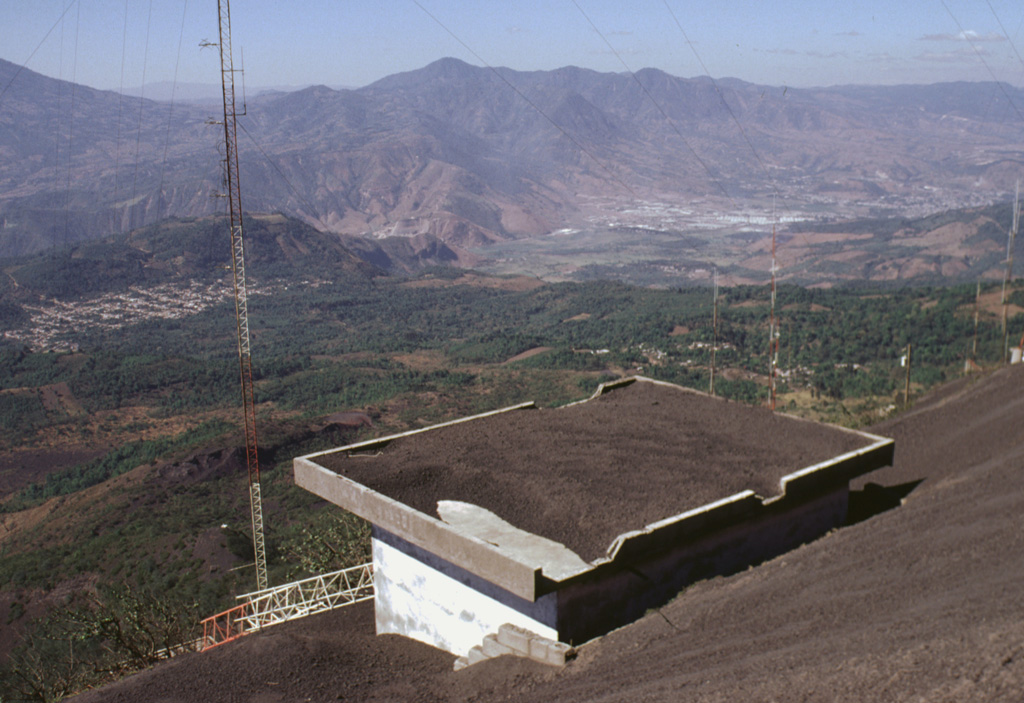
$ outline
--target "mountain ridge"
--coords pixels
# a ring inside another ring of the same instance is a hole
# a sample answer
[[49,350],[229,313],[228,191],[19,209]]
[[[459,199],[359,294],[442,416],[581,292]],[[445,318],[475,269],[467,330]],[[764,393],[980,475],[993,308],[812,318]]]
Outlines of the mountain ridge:
[[[773,191],[804,217],[918,213],[987,203],[1005,196],[1024,162],[1024,125],[1012,119],[1013,103],[1024,104],[1024,90],[992,83],[955,83],[924,86],[861,86],[802,89],[761,86],[730,79],[679,78],[649,67],[630,74],[598,72],[571,66],[548,71],[479,68],[450,58],[355,89],[335,90],[322,86],[254,97],[239,123],[243,203],[248,210],[287,213],[336,234],[372,237],[429,235],[452,247],[474,247],[545,234],[567,227],[589,227],[606,215],[593,203],[672,202],[695,204],[708,214],[766,207]],[[217,129],[208,129],[213,107],[153,102],[56,81],[24,70],[0,103],[0,255],[20,254],[133,229],[169,216],[194,217],[214,213],[220,175]],[[0,80],[14,76],[15,65],[0,61]]]

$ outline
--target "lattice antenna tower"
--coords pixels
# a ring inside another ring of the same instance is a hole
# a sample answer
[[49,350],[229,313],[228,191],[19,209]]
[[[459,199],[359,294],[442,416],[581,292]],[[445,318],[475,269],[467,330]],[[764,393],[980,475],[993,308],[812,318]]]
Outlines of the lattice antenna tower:
[[1004,363],[1009,353],[1008,344],[1008,306],[1007,287],[1013,276],[1013,259],[1015,238],[1018,231],[1020,210],[1019,201],[1019,180],[1018,178],[1012,217],[1012,223],[1008,235],[1006,266],[1003,283],[1001,300],[1002,306],[1002,320]]
[[771,294],[770,309],[769,354],[770,367],[769,372],[769,400],[771,411],[776,409],[776,370],[778,359],[778,341],[779,337],[778,324],[776,316],[776,273],[777,269],[776,252],[776,216],[775,201],[773,196],[772,234],[771,255]]
[[229,0],[218,0],[219,48],[223,99],[224,157],[224,183],[228,202],[230,237],[240,377],[244,416],[246,451],[257,586],[259,591],[267,587],[267,570],[262,507],[251,354],[247,302],[247,288],[244,258],[244,243],[236,132],[236,118],[239,114],[236,109]]

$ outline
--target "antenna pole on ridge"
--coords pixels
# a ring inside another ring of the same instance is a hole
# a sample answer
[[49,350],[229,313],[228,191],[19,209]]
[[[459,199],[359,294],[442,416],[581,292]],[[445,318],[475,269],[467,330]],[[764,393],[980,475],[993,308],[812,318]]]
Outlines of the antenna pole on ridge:
[[974,326],[972,348],[970,358],[971,363],[976,364],[978,333],[979,319],[980,297],[981,282],[979,278],[976,288],[976,295],[974,309]]
[[1002,343],[1003,351],[1003,362],[1006,363],[1009,359],[1008,334],[1008,304],[1007,287],[1013,276],[1013,257],[1015,245],[1015,238],[1018,231],[1020,210],[1019,203],[1019,178],[1017,183],[1012,216],[1012,223],[1008,235],[1006,266],[1002,289],[1002,323],[1003,339]]
[[776,221],[775,200],[773,196],[772,236],[771,253],[771,291],[769,349],[769,404],[772,411],[776,410],[776,373],[778,349],[778,334],[776,314],[776,272],[777,268],[776,255]]
[[911,363],[912,345],[908,342],[906,349],[906,353],[904,358],[906,371],[905,376],[904,403],[905,409],[909,404],[909,395],[911,371]]

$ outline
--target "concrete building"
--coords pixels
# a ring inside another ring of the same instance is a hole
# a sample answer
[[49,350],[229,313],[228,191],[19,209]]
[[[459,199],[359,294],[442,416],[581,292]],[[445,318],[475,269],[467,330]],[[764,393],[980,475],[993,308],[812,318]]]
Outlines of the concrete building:
[[294,459],[295,483],[371,522],[378,633],[399,633],[462,656],[507,625],[573,646],[640,618],[650,608],[660,606],[696,580],[741,569],[811,541],[845,522],[850,479],[892,463],[893,440],[745,406],[643,377],[603,385],[590,399],[557,409],[537,409],[530,403]]

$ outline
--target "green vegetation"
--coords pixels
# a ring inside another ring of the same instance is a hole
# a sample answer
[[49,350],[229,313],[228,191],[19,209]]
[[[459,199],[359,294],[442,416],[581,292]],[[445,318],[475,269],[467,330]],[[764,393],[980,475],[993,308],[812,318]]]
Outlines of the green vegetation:
[[[237,373],[237,360],[229,358],[201,358],[184,354],[159,354],[139,349],[138,353],[102,350],[86,354],[32,353],[8,346],[0,348],[0,389],[32,389],[64,382],[73,390],[75,397],[90,412],[117,408],[127,404],[153,404],[167,414],[177,414],[200,407],[217,407],[234,400],[238,395],[231,384]],[[180,342],[187,350],[188,342],[183,337]],[[11,427],[18,429],[17,421],[12,421]],[[0,403],[0,413],[6,407]]]
[[124,584],[70,596],[62,606],[37,621],[29,636],[16,647],[6,667],[0,671],[0,687],[3,691],[1,701],[56,701],[89,687],[98,686],[156,662],[160,659],[160,651],[193,640],[197,634],[197,604],[168,593],[159,593],[148,587]]
[[[346,512],[326,508],[313,513],[307,523],[294,525],[288,533],[281,535],[279,550],[291,566],[290,577],[297,579],[305,576],[330,572],[344,566],[364,564],[370,560],[370,529],[368,523]],[[251,542],[246,542],[247,549],[252,549]]]
[[95,460],[50,473],[44,481],[32,484],[4,503],[0,505],[0,512],[14,512],[38,505],[50,498],[71,494],[120,475],[140,465],[154,463],[159,457],[168,458],[185,450],[197,447],[234,429],[224,421],[217,420],[204,423],[194,429],[176,436],[126,443]]
[[12,393],[0,393],[0,425],[15,437],[21,437],[28,436],[36,430],[46,426],[49,422],[41,400],[36,393]]
[[[558,371],[586,376],[637,371],[700,388],[707,388],[711,346],[710,295],[706,289],[648,290],[607,282],[550,285],[526,291],[456,285],[435,274],[423,278],[440,285],[413,288],[401,280],[353,278],[341,283],[317,282],[261,295],[255,285],[251,308],[258,400],[309,418],[342,409],[385,405],[391,398],[428,393],[465,396],[464,389],[485,383],[485,374],[525,351],[546,347],[550,350],[510,364],[522,372]],[[781,332],[779,364],[791,389],[807,388],[835,400],[894,394],[900,384],[899,359],[908,342],[914,346],[913,380],[924,387],[958,374],[973,343],[973,286],[886,291],[841,289],[815,290],[782,285],[777,292]],[[125,330],[83,329],[78,335],[82,352],[75,354],[33,353],[9,345],[0,347],[0,389],[32,389],[65,382],[88,413],[144,404],[154,418],[227,408],[237,403],[231,308],[225,304],[182,320],[150,320]],[[767,371],[767,290],[763,287],[740,287],[723,291],[718,338],[717,365],[759,375],[763,380],[722,378],[719,392],[754,401]],[[0,414],[14,444],[24,441],[48,425],[81,426],[82,418],[44,411],[32,393],[10,392],[0,395]],[[996,315],[987,314],[978,328],[978,361],[999,361],[1002,336]],[[402,355],[431,353],[431,364],[410,367]]]

